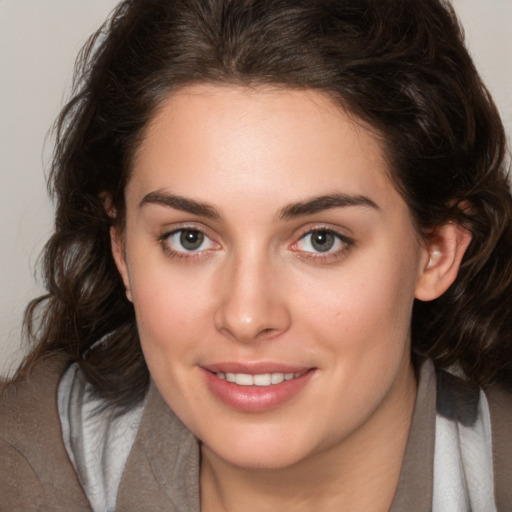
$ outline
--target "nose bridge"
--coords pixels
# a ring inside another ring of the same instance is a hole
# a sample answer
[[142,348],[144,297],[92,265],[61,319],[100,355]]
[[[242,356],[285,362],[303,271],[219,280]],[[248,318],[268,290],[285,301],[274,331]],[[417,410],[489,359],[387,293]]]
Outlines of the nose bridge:
[[217,308],[215,321],[218,329],[241,341],[250,341],[263,336],[272,336],[287,329],[290,318],[285,298],[279,286],[279,269],[267,252],[254,248],[233,253],[228,259],[223,277],[221,299]]

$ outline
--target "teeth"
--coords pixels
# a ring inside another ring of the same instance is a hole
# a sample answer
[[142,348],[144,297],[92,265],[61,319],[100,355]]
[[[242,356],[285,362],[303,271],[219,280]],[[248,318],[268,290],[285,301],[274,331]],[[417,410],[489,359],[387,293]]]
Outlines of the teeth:
[[269,374],[258,374],[260,375],[255,375],[252,377],[253,383],[253,385],[260,386],[268,386],[272,384],[273,384],[272,379],[273,375]]
[[224,372],[216,372],[217,377],[232,383],[243,386],[259,386],[263,387],[281,383],[286,380],[291,380],[300,376],[304,373],[299,372],[295,373],[278,373],[280,372],[253,375],[249,374]]
[[270,375],[271,384],[278,384],[284,381],[285,379],[285,375],[281,373],[274,373]]
[[243,386],[248,386],[253,385],[253,376],[248,374],[235,374],[235,380],[236,384]]

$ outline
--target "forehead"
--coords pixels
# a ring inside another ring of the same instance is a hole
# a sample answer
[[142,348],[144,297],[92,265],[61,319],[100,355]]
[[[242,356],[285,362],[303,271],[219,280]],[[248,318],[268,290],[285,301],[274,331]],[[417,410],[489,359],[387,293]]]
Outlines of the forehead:
[[234,195],[241,197],[252,193],[271,194],[274,199],[285,202],[299,200],[305,196],[339,191],[350,194],[367,194],[386,195],[392,187],[389,177],[389,168],[379,140],[363,124],[343,110],[324,94],[309,90],[293,90],[264,87],[251,88],[230,86],[201,85],[185,87],[171,94],[164,102],[148,126],[134,160],[133,172],[128,188],[142,196],[155,190],[171,189],[173,193],[187,195],[194,194],[196,198],[211,201],[214,194],[219,201]]

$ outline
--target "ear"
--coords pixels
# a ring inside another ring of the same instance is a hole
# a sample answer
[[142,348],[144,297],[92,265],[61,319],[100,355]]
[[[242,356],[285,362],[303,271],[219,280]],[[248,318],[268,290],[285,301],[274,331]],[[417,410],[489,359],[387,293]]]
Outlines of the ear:
[[432,231],[425,242],[425,254],[416,287],[415,296],[418,300],[427,301],[434,300],[443,294],[456,279],[463,256],[471,240],[470,232],[457,223],[449,222]]
[[111,246],[113,257],[126,289],[126,295],[129,301],[133,302],[130,285],[128,266],[126,261],[125,244],[123,234],[117,227],[111,227],[110,230]]

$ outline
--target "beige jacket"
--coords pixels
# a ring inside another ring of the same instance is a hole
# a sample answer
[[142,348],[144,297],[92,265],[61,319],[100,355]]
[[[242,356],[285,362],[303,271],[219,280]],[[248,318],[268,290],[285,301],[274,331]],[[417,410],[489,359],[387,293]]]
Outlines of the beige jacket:
[[[41,512],[50,511],[83,512],[91,510],[63,445],[57,406],[57,389],[60,378],[67,365],[62,358],[52,358],[38,365],[29,379],[9,386],[0,401],[0,512]],[[123,474],[118,493],[116,510],[122,512],[199,512],[199,447],[197,441],[166,405],[155,387],[151,386],[140,426]],[[436,375],[431,371],[420,380],[414,415],[399,483],[391,512],[430,512],[432,502],[434,441],[436,406]],[[512,511],[512,395],[497,389],[487,391],[493,432],[493,448],[496,502],[498,511]]]

